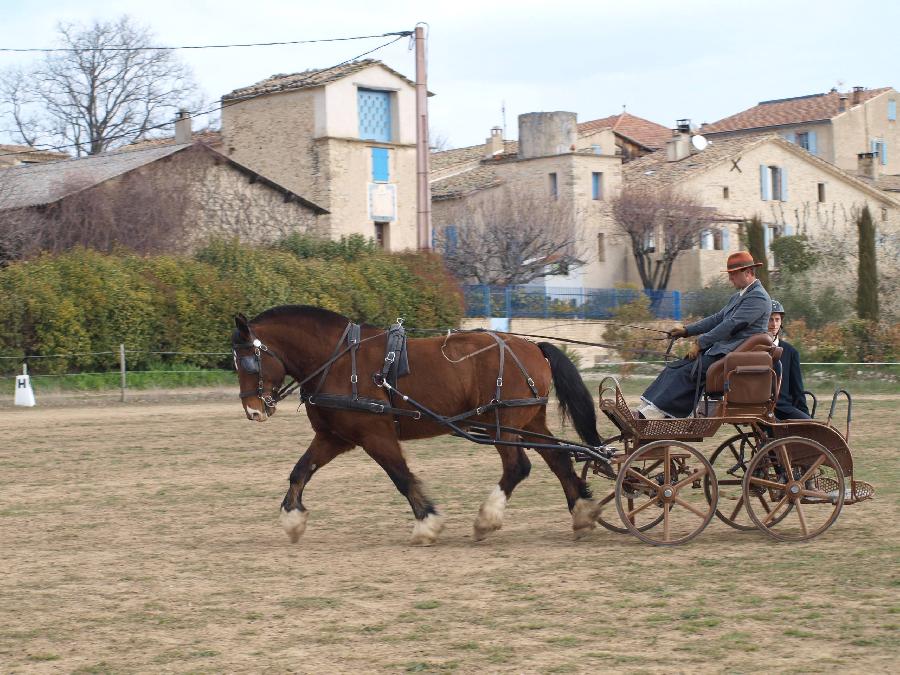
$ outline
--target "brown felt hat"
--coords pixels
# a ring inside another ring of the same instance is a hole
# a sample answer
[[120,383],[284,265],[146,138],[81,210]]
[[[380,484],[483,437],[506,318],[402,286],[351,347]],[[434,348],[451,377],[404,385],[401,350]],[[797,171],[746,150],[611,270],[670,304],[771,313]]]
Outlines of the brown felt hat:
[[723,272],[731,272],[749,268],[755,268],[763,265],[765,263],[759,262],[755,262],[751,254],[747,251],[739,251],[729,255],[727,261],[727,269],[723,270]]

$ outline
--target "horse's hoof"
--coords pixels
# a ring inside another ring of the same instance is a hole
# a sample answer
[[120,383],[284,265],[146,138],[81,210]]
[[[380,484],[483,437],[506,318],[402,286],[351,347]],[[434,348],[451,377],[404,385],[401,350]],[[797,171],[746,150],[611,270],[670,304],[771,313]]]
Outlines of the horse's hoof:
[[578,539],[582,538],[591,532],[596,526],[597,519],[602,511],[602,506],[597,500],[579,498],[572,510],[573,528],[575,538]]
[[490,533],[501,529],[503,524],[505,506],[508,498],[498,485],[481,506],[473,527],[474,531],[474,539],[478,541],[482,540]]
[[307,510],[294,509],[287,512],[282,506],[279,519],[281,525],[287,534],[292,543],[297,543],[305,531],[309,513]]
[[438,536],[444,527],[443,518],[439,515],[435,513],[431,513],[422,520],[417,520],[414,526],[413,533],[410,542],[411,545],[422,546],[428,546],[436,543]]

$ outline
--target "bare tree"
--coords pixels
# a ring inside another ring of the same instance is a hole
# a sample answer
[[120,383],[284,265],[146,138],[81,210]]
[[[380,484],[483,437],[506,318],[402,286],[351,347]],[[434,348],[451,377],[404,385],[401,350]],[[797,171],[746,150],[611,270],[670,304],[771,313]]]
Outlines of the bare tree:
[[563,274],[584,264],[580,257],[573,205],[563,200],[551,200],[500,186],[476,199],[468,200],[449,210],[443,227],[438,226],[437,247],[444,255],[445,264],[456,277],[463,280],[473,280],[486,285],[513,285],[526,283],[534,279],[557,274]]
[[94,154],[141,139],[159,125],[172,120],[178,108],[202,105],[190,69],[176,59],[172,51],[147,48],[152,44],[152,33],[124,16],[113,22],[96,22],[89,27],[67,24],[58,25],[60,51],[50,52],[31,68],[6,70],[0,77],[0,112],[15,139],[32,147],[73,145],[75,156]]
[[627,186],[611,202],[612,214],[619,228],[629,241],[642,282],[645,289],[663,290],[667,288],[673,264],[681,252],[697,246],[700,235],[706,230],[716,229],[717,218],[714,209],[704,207],[694,198],[671,189],[658,189],[647,187]]

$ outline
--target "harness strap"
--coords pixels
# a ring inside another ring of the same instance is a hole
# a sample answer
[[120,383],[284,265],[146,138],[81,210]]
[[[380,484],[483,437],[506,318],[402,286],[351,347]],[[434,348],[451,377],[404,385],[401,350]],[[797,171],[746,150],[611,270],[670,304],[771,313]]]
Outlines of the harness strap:
[[343,346],[344,341],[347,337],[351,329],[354,324],[349,321],[342,334],[338,340],[332,355],[320,369],[305,379],[301,385],[316,375],[321,370],[321,375],[313,393],[318,393],[326,379],[331,367],[338,357],[343,354],[346,350]]
[[350,378],[353,396],[354,401],[359,399],[357,383],[358,381],[356,359],[357,353],[359,346],[361,331],[359,324],[350,323],[346,331],[347,339],[350,351],[351,361],[351,378]]

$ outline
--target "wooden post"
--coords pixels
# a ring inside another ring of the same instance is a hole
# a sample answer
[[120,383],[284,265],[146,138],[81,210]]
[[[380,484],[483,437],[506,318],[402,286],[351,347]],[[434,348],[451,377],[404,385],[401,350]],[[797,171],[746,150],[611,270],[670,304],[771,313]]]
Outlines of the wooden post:
[[427,97],[427,72],[424,30],[422,26],[415,26],[416,81],[415,85],[416,99],[416,155],[417,177],[417,249],[426,250],[430,248],[431,217],[431,200],[429,180],[429,155]]
[[125,345],[120,343],[119,349],[120,373],[121,400],[123,403],[126,399],[126,368]]

